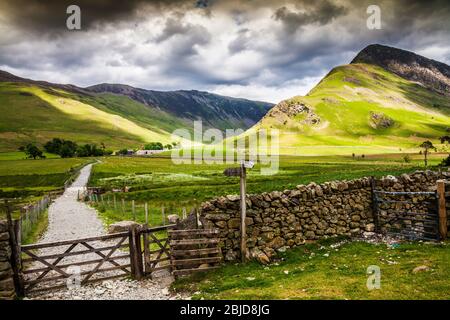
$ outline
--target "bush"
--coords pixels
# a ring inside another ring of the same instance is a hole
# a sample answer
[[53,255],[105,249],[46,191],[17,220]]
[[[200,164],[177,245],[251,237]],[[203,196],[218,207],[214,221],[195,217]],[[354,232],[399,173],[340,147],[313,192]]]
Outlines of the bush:
[[164,148],[161,142],[149,142],[151,143],[147,143],[144,148],[146,149],[144,150],[163,150]]
[[403,156],[403,159],[405,163],[409,163],[411,162],[411,158],[409,154],[407,154]]
[[440,165],[446,167],[450,167],[450,154],[447,158],[443,159],[443,160]]

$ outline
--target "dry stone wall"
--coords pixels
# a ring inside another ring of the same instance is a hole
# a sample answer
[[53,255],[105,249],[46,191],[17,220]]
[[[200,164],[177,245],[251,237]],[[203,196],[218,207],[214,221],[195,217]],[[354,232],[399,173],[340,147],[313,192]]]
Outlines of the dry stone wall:
[[[372,209],[371,179],[367,177],[348,181],[335,181],[318,184],[299,185],[293,190],[277,191],[247,196],[247,244],[251,256],[263,262],[268,262],[279,251],[302,244],[309,240],[317,240],[321,238],[343,235],[348,236],[358,235],[364,232],[373,232],[375,228]],[[226,260],[234,260],[239,258],[240,224],[239,197],[235,195],[229,195],[216,198],[201,205],[200,220],[205,228],[219,228],[222,241],[222,249]],[[435,190],[437,180],[443,178],[450,178],[450,172],[440,173],[429,171],[418,171],[410,175],[404,174],[399,177],[388,176],[376,180],[377,187],[389,191],[406,191],[411,192]],[[391,214],[388,207],[385,214]]]
[[0,300],[10,300],[15,298],[15,290],[13,276],[13,271],[11,265],[11,248],[9,240],[9,234],[7,224],[5,221],[0,221]]

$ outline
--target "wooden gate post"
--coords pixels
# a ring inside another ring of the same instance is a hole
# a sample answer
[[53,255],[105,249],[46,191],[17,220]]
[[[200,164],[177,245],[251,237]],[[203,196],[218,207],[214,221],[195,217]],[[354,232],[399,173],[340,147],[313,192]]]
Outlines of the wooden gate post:
[[20,234],[21,233],[20,226],[20,221],[12,221],[11,209],[9,204],[7,200],[5,200],[6,213],[10,239],[11,251],[12,254],[11,263],[14,275],[14,282],[17,296],[23,297],[25,293],[24,290],[24,286],[22,270],[22,265],[20,243],[21,239]]
[[132,277],[136,280],[141,280],[143,277],[143,261],[142,256],[141,239],[140,235],[141,235],[139,227],[134,225],[130,228],[129,233],[129,239],[130,261],[130,266]]
[[378,200],[376,193],[376,182],[374,177],[372,176],[370,180],[371,189],[372,201],[372,211],[373,219],[375,227],[375,231],[376,233],[380,233],[379,215]]
[[445,240],[447,237],[447,213],[446,209],[445,188],[445,181],[441,180],[438,180],[437,183],[438,206],[439,224],[439,231],[441,240]]

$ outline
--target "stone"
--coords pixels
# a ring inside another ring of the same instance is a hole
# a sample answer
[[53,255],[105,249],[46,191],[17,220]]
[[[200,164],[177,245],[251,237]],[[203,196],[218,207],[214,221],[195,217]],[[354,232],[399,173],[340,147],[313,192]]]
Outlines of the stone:
[[223,229],[227,227],[227,222],[223,221],[217,221],[215,224],[216,226],[222,229]]
[[351,220],[355,222],[359,222],[361,219],[362,218],[358,215],[353,215],[351,218]]
[[238,201],[240,200],[240,196],[238,195],[227,195],[226,197],[228,200],[233,202]]
[[240,227],[240,219],[238,218],[233,218],[229,220],[228,221],[228,228],[231,229],[239,229]]
[[5,232],[4,233],[0,233],[0,241],[5,241],[9,239],[9,233]]
[[206,269],[210,267],[210,265],[206,263],[202,264],[197,268],[200,269]]
[[424,272],[432,270],[431,269],[431,268],[425,265],[421,265],[421,266],[416,267],[411,271],[414,273]]
[[176,224],[180,219],[180,217],[176,214],[171,214],[167,216],[167,218],[169,222],[169,223],[174,224]]
[[208,214],[204,217],[207,219],[213,221],[228,220],[230,219],[230,215],[228,214],[224,214],[217,213],[213,214]]
[[370,223],[365,226],[365,230],[368,232],[374,232],[375,230],[375,224],[371,223]]
[[251,257],[255,259],[262,264],[266,264],[270,263],[270,259],[268,258],[266,254],[259,249],[257,248],[253,248],[250,253],[251,253]]
[[268,242],[268,247],[270,248],[277,249],[285,245],[285,241],[284,239],[280,237],[275,237],[269,244]]
[[315,234],[314,231],[308,231],[305,233],[305,237],[308,239],[313,239],[315,238]]
[[0,271],[10,270],[11,269],[11,265],[10,265],[9,261],[3,261],[5,262],[0,262]]
[[229,251],[228,249],[225,255],[225,260],[230,261],[235,261],[237,258],[237,253],[234,251],[230,249]]
[[11,278],[3,279],[5,280],[0,280],[0,291],[5,291],[14,290],[14,282],[12,276]]
[[140,226],[137,222],[131,221],[119,221],[121,222],[117,222],[110,225],[108,229],[108,233],[112,234],[113,233],[125,232],[130,230],[133,226]]

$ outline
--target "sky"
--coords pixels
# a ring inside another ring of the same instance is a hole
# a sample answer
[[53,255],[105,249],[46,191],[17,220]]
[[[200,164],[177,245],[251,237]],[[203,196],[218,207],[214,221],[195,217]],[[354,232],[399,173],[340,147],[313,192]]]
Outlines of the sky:
[[[367,45],[377,43],[406,49],[450,65],[450,2],[446,0],[399,0],[395,1],[357,0],[288,0],[284,1],[254,0],[191,0],[187,1],[139,0],[122,1],[106,0],[0,0],[0,69],[22,77],[59,83],[69,83],[84,87],[100,83],[121,83],[147,89],[160,90],[195,89],[231,96],[276,103],[293,96],[307,94],[333,67],[349,63],[355,55]],[[68,5],[77,4],[81,10],[81,30],[67,30],[66,21],[70,15],[66,12]],[[366,20],[372,16],[366,11],[371,4],[380,7],[381,29],[368,29]]]

